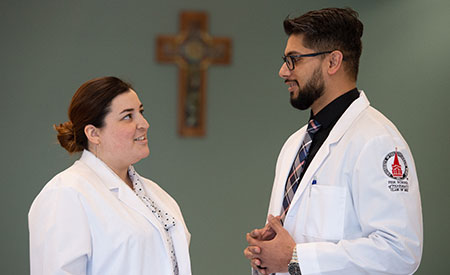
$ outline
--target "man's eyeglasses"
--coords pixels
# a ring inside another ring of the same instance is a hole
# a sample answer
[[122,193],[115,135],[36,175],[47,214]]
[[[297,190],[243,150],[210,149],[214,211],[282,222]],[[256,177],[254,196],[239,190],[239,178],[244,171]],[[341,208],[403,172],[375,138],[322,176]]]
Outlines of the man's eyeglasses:
[[295,66],[295,62],[299,59],[305,57],[312,57],[320,55],[325,54],[331,53],[333,51],[326,51],[322,52],[318,52],[316,53],[306,54],[294,55],[282,56],[282,58],[286,64],[288,69],[290,70],[294,70]]

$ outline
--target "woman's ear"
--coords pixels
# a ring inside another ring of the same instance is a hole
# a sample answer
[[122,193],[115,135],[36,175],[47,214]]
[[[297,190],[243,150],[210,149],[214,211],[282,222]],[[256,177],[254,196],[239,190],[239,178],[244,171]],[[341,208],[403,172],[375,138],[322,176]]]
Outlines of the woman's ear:
[[342,52],[338,50],[334,50],[336,51],[331,52],[329,58],[328,72],[330,75],[334,75],[335,73],[339,71],[339,70],[342,66],[343,56]]
[[89,124],[85,126],[84,131],[85,134],[89,142],[96,145],[100,144],[100,140],[99,129],[96,127],[90,124]]

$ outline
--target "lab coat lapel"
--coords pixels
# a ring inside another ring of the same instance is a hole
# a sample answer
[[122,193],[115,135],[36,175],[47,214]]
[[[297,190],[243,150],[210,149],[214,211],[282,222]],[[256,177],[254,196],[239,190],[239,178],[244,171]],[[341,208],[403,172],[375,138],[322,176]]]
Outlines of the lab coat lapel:
[[295,158],[297,155],[299,149],[304,138],[306,131],[306,125],[299,130],[300,134],[298,135],[287,144],[286,153],[282,161],[281,168],[282,166],[281,174],[281,178],[287,179],[289,173]]
[[153,214],[145,205],[135,193],[103,162],[95,156],[89,151],[85,150],[80,160],[85,163],[96,173],[100,180],[110,191],[116,197],[126,205],[146,218],[155,228],[159,230],[160,234],[163,236],[162,228],[159,226],[159,222]]
[[[175,204],[170,203],[170,200],[165,200],[160,188],[155,186],[152,182],[138,175],[140,177],[146,192],[155,202],[158,206],[168,212],[175,217],[177,225],[169,230],[174,230],[171,235],[176,253],[178,264],[179,271],[180,275],[186,275],[191,274],[190,262],[185,260],[189,258],[189,247],[188,245],[189,241],[186,237],[186,233],[185,230],[187,230],[183,225],[183,218],[179,215]],[[167,250],[170,248],[166,246]]]
[[176,255],[178,263],[179,271],[180,275],[184,275],[191,274],[191,269],[190,262],[185,260],[190,258],[189,257],[189,249],[188,242],[186,241],[184,229],[178,219],[177,223],[178,222],[177,226],[173,227],[172,230],[176,230],[177,231],[171,234],[175,251],[176,251]]
[[164,233],[160,223],[155,216],[150,210],[134,192],[129,187],[122,183],[118,190],[118,199],[120,200],[129,207],[143,216],[157,229],[160,233],[162,237]]
[[[159,221],[135,193],[132,189],[127,186],[109,167],[90,152],[85,150],[80,160],[82,162],[92,169],[95,175],[98,176],[99,184],[105,186],[114,197],[123,203],[129,208],[143,216],[160,234],[161,238],[165,238],[165,234],[164,229]],[[189,260],[189,251],[182,221],[182,217],[176,215],[175,217],[180,225],[174,228],[178,232],[172,235],[174,246],[177,252],[178,261],[179,265],[180,275],[186,275],[191,274],[190,264]],[[157,193],[152,199],[156,200],[158,204],[164,209],[176,213],[167,203],[159,199],[158,192],[150,185],[146,184],[144,187],[149,194]],[[165,241],[163,241],[168,256],[170,253],[170,249]],[[142,178],[144,184],[146,179]]]
[[300,147],[301,143],[304,138],[306,131],[307,126],[304,126],[295,134],[288,140],[283,150],[284,152],[282,158],[280,158],[279,170],[276,181],[275,182],[276,186],[273,190],[271,204],[269,207],[269,213],[275,215],[279,215],[282,211],[282,204],[284,196],[284,192],[287,178],[295,158],[297,154]]
[[297,202],[306,188],[312,181],[316,172],[332,152],[333,151],[333,147],[342,137],[362,111],[370,105],[368,100],[363,91],[360,92],[360,97],[353,102],[337,122],[330,133],[328,137],[322,145],[314,157],[312,161],[306,171],[303,177],[291,203],[291,207]]

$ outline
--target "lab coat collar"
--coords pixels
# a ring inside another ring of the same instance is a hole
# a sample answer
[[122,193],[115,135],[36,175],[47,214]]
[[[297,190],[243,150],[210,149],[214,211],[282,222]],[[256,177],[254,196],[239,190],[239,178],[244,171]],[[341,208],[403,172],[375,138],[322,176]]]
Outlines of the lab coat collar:
[[[111,193],[127,206],[143,216],[159,233],[162,239],[166,237],[164,229],[159,221],[156,217],[129,186],[104,163],[88,150],[84,150],[79,161],[85,165],[86,165],[98,176],[100,184],[108,188]],[[190,274],[190,262],[183,259],[189,259],[189,249],[187,244],[189,241],[186,237],[185,230],[187,231],[181,216],[177,215],[174,216],[177,220],[177,224],[174,229],[179,233],[175,234],[172,234],[172,236],[177,254],[180,273],[185,275]],[[172,214],[178,213],[166,202],[159,197],[156,193],[158,189],[151,184],[144,184],[144,189],[151,194],[155,194],[152,198],[164,209]],[[170,255],[170,249],[165,241],[163,242],[168,255]],[[143,183],[148,180],[139,175]]]
[[82,155],[80,161],[87,165],[99,178],[102,184],[108,188],[115,196],[129,207],[133,209],[145,217],[154,227],[160,231],[161,236],[163,236],[163,230],[159,222],[154,215],[141,200],[130,187],[101,160],[89,151],[88,150],[84,150]]
[[322,157],[319,156],[317,163],[322,162],[324,156],[328,155],[329,151],[329,147],[333,144],[339,141],[354,121],[359,115],[363,110],[370,106],[370,103],[365,95],[363,91],[360,91],[360,95],[358,99],[357,99],[350,105],[337,122],[331,131],[328,137],[323,145],[327,145],[319,149],[318,153],[321,152]]
[[[332,150],[332,146],[340,140],[348,129],[349,129],[354,121],[360,114],[364,110],[370,106],[370,103],[363,91],[360,91],[360,96],[348,108],[334,126],[329,135],[314,157],[306,171],[302,179],[291,203],[292,206],[296,203],[308,185],[312,180],[317,170],[318,170]],[[306,126],[300,130],[304,133],[297,135],[303,139],[306,131]],[[289,211],[293,207],[289,208],[287,215],[289,215]],[[294,149],[295,154],[298,152]],[[289,164],[288,167],[290,169]]]
[[88,150],[84,150],[80,159],[80,161],[84,163],[95,172],[103,183],[110,191],[117,190],[123,185],[125,184],[121,178],[110,168],[101,160]]

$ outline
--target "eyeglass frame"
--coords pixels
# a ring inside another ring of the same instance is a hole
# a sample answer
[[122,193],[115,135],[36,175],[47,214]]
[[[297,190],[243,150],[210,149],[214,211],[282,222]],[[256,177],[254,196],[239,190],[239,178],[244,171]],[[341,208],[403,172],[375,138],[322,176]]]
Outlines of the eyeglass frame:
[[[292,55],[288,55],[288,56],[283,55],[282,58],[288,69],[292,71],[293,70],[295,69],[295,63],[299,58],[308,57],[313,57],[324,54],[332,53],[334,51],[322,51],[324,52],[319,52],[307,54]],[[292,64],[292,68],[289,68],[288,62],[287,61],[289,57]]]

